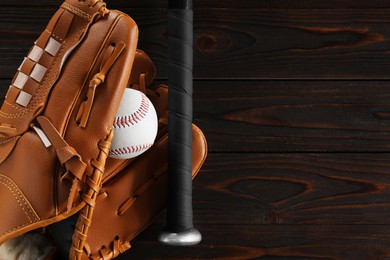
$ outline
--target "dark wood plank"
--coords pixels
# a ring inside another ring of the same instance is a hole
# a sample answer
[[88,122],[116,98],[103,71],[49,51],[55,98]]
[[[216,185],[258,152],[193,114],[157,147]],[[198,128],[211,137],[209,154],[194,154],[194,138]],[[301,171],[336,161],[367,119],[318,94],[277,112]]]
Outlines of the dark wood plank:
[[[390,55],[388,51],[390,44],[390,33],[387,22],[390,18],[390,14],[387,9],[329,9],[321,10],[299,9],[294,10],[284,9],[253,9],[241,11],[234,9],[203,9],[195,15],[195,77],[199,79],[218,78],[287,79],[390,79]],[[27,8],[3,7],[0,17],[0,78],[10,78],[52,14],[54,9],[31,7]],[[158,78],[166,78],[167,73],[166,52],[166,30],[167,14],[165,9],[138,9],[124,8],[123,11],[130,13],[139,24],[141,32],[139,46],[150,53],[158,68]]]
[[[314,152],[333,151],[361,151],[390,151],[390,83],[385,81],[372,82],[360,81],[356,82],[342,81],[331,81],[325,82],[312,81],[196,81],[194,87],[195,94],[194,103],[194,121],[205,133],[208,140],[210,152],[221,152],[310,151]],[[11,80],[0,80],[0,100],[4,97]]]
[[297,224],[341,225],[383,224],[390,225],[390,154],[348,154],[340,153],[326,154],[295,153],[281,154],[209,154],[207,161],[201,172],[194,182],[194,204],[195,218],[199,225],[242,224],[248,225],[267,224]]
[[[344,8],[390,8],[390,3],[385,0],[375,0],[371,1],[357,0],[329,0],[325,1],[321,0],[302,0],[293,2],[288,0],[275,0],[271,1],[265,0],[254,0],[238,1],[234,0],[218,1],[194,0],[194,6],[195,10],[202,8],[232,8],[241,9],[264,8],[291,9],[299,9],[303,8],[312,9],[320,9],[325,8],[329,9]],[[107,0],[105,1],[111,9],[128,7],[137,8],[166,8],[168,4],[168,0],[147,0],[139,1],[117,0]],[[35,6],[40,7],[44,6],[57,7],[63,2],[59,0],[41,0],[37,1],[19,0],[17,1],[7,1],[6,3],[2,3],[2,6],[10,6],[22,8],[28,6]]]
[[251,259],[274,260],[360,260],[375,259],[388,260],[390,252],[390,225],[311,225],[223,225],[219,224],[203,226],[197,225],[203,234],[204,239],[201,244],[193,247],[166,247],[156,241],[157,236],[163,225],[156,223],[132,242],[132,248],[125,254],[120,256],[117,260],[138,259]]
[[390,84],[385,81],[370,82],[364,81],[248,81],[195,81],[195,122],[205,131],[211,151],[240,151],[244,152],[275,151],[390,151]]
[[194,196],[195,226],[201,230],[204,237],[202,244],[191,248],[173,248],[163,246],[156,241],[158,233],[163,229],[165,220],[163,216],[132,242],[133,248],[118,259],[197,259],[201,258],[224,259],[289,259],[293,260],[318,259],[349,259],[353,260],[378,259],[389,259],[390,249],[389,223],[390,205],[390,175],[388,171],[390,164],[390,154],[211,154],[200,174],[194,182]]
[[[234,9],[206,9],[195,16],[195,78],[255,78],[268,79],[272,78],[305,79],[366,79],[390,78],[389,48],[390,44],[390,38],[387,22],[390,18],[390,14],[385,10],[270,10],[255,9],[239,13]],[[146,51],[153,50],[152,55],[162,71],[160,77],[164,75],[165,57],[162,61],[155,54],[155,49],[146,47]],[[158,53],[165,53],[163,49]]]
[[0,79],[0,102],[2,103],[4,100],[6,93],[8,90],[11,80],[12,79],[4,80]]

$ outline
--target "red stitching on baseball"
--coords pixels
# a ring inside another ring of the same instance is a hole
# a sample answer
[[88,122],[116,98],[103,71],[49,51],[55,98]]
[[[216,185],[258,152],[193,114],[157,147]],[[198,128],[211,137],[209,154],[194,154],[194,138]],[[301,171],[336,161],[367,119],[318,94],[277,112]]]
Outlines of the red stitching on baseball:
[[123,155],[140,152],[144,151],[150,148],[153,144],[142,144],[144,145],[139,145],[124,147],[114,149],[110,150],[109,155],[110,156],[118,156]]
[[116,117],[114,121],[113,126],[114,129],[121,128],[129,127],[138,123],[146,116],[149,110],[149,103],[147,97],[142,93],[141,92],[142,97],[140,106],[137,111],[136,111],[131,114],[126,116]]

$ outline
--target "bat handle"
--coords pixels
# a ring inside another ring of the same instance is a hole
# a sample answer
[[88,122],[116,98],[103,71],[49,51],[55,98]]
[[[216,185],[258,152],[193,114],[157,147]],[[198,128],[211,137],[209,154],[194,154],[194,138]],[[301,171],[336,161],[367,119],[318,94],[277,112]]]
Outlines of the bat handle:
[[167,245],[182,246],[188,246],[198,244],[202,239],[200,232],[193,227],[192,188],[192,149],[193,91],[193,18],[192,1],[186,0],[170,0],[170,6],[168,32],[169,58],[168,80],[169,84],[169,109],[168,142],[168,171],[167,226],[164,232],[160,234],[159,241]]

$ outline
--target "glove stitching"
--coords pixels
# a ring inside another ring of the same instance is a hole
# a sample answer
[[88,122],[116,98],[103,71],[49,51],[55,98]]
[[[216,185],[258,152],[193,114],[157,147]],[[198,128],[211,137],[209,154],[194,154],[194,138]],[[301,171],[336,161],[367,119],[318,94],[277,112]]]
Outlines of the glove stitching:
[[53,33],[51,33],[51,36],[57,40],[62,41],[60,42],[65,42],[65,40]]
[[4,100],[4,104],[5,103],[13,108],[18,110],[22,110],[23,112],[24,109],[20,107],[18,107],[11,103],[6,100]]
[[63,3],[62,7],[66,10],[67,10],[81,17],[82,18],[89,20],[91,20],[92,16],[88,14],[76,7],[68,3]]
[[17,201],[20,207],[24,213],[27,217],[31,224],[33,221],[31,219],[29,215],[26,211],[24,207],[21,203],[17,196],[16,195],[13,188],[12,188],[6,183],[1,180],[0,179],[0,184],[2,184],[11,191],[12,194]]
[[[31,223],[35,222],[30,218],[32,217],[36,219],[36,220],[40,220],[39,219],[34,213],[26,202],[23,196],[20,191],[15,185],[12,181],[8,180],[9,179],[5,177],[0,175],[0,184],[2,184],[11,191],[11,192],[17,201],[20,206],[22,210],[25,214]],[[31,214],[30,216],[26,210],[27,209]],[[23,201],[23,205],[22,203],[21,201]],[[19,195],[19,199],[18,197]]]
[[34,211],[26,200],[23,194],[18,187],[12,180],[5,176],[0,174],[0,178],[2,178],[4,183],[4,179],[8,184],[9,186],[10,184],[13,188],[18,194],[20,198],[23,202],[25,206],[32,215],[36,220],[39,220],[39,217],[35,211]]
[[10,139],[2,142],[0,142],[0,145],[3,144],[10,142],[17,138],[18,137],[14,137]]

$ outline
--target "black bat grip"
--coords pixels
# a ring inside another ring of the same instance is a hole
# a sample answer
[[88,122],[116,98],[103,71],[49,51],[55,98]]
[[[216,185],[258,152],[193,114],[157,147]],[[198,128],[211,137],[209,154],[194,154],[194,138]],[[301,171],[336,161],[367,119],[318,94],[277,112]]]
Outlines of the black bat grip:
[[193,11],[189,9],[170,9],[168,29],[169,59],[168,79],[169,83],[169,110],[168,143],[168,193],[167,216],[167,232],[182,232],[193,228],[192,191],[192,132],[193,110]]

